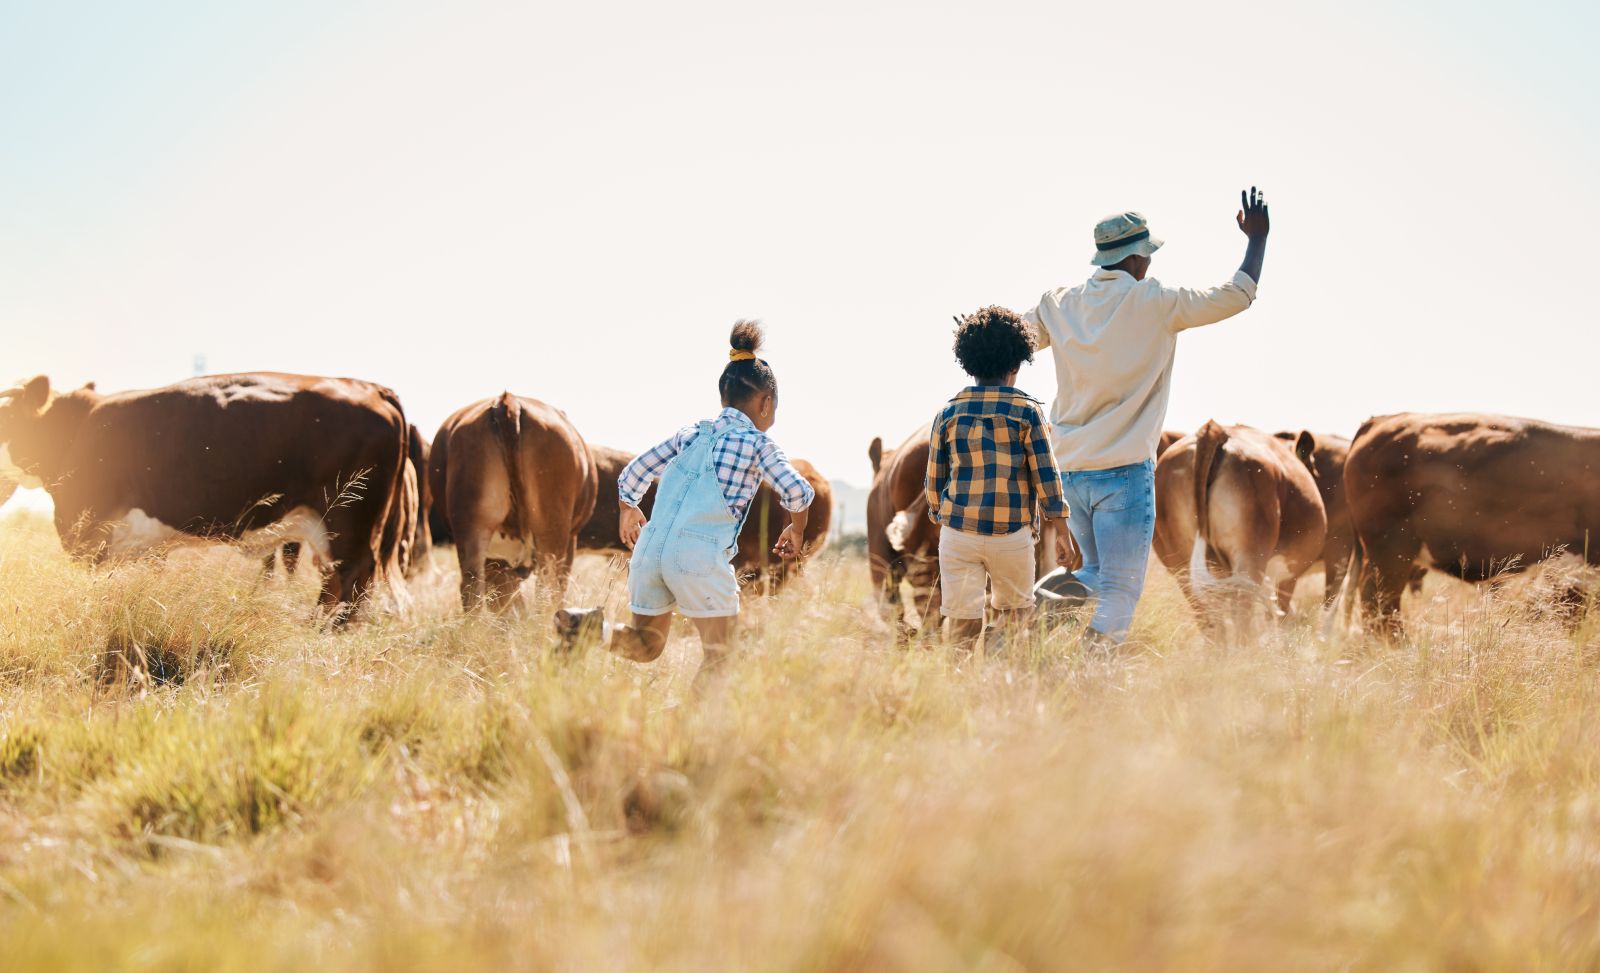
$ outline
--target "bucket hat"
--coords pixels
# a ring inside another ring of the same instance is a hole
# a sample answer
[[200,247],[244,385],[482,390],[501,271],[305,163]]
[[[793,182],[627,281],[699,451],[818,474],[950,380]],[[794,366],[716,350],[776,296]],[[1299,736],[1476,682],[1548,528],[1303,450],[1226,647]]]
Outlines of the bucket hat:
[[1091,260],[1092,265],[1103,267],[1115,264],[1131,255],[1151,255],[1162,246],[1164,241],[1151,236],[1145,216],[1137,212],[1129,211],[1102,219],[1094,228],[1095,253]]

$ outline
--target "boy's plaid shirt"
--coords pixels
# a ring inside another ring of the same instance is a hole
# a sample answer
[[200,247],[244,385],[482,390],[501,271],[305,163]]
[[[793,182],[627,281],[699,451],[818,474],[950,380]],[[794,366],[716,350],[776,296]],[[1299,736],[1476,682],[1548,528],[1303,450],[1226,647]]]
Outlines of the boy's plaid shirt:
[[[814,499],[815,489],[790,462],[780,447],[756,427],[742,411],[726,406],[713,421],[713,435],[733,430],[714,445],[712,458],[718,482],[731,515],[740,519],[764,478],[773,488],[783,509],[792,512],[807,509]],[[674,435],[632,460],[619,475],[618,489],[620,501],[637,507],[654,480],[662,474],[673,459],[693,444],[700,434],[698,424],[684,427]]]
[[1066,516],[1067,508],[1050,444],[1049,429],[1038,402],[1019,390],[1009,387],[972,386],[959,393],[932,422],[926,489],[931,520],[954,529],[988,535],[1007,535],[1034,524],[1036,503],[1048,519]]

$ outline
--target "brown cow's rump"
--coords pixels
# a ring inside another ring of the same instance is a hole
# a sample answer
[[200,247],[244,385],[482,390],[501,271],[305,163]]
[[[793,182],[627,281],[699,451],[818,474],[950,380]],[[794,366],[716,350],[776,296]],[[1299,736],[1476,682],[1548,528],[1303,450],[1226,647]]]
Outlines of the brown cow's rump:
[[329,608],[362,602],[375,578],[398,581],[399,548],[391,519],[398,516],[407,446],[407,426],[398,398],[387,388],[359,380],[267,373],[199,377],[163,388],[103,395],[88,387],[57,396],[43,375],[4,396],[0,409],[0,436],[15,464],[43,480],[54,501],[57,531],[69,553],[96,561],[157,551],[184,538],[233,539],[261,550],[297,537],[333,569],[324,577],[321,600]]
[[536,569],[548,569],[560,595],[565,589],[581,528],[596,505],[597,476],[590,450],[564,413],[542,402],[506,393],[468,405],[448,418],[434,438],[429,466],[429,485],[455,546],[461,569],[461,599],[468,610],[486,601],[494,609],[504,611],[518,603],[521,581]]
[[1502,573],[1523,570],[1557,553],[1572,553],[1600,565],[1600,548],[1594,532],[1600,525],[1600,430],[1504,416],[1468,413],[1430,415],[1405,413],[1368,419],[1351,445],[1343,479],[1357,539],[1357,585],[1360,602],[1374,622],[1395,627],[1402,593],[1417,566],[1439,570],[1466,581],[1482,582]]
[[[1256,607],[1274,597],[1278,611],[1286,610],[1296,581],[1321,556],[1327,533],[1326,512],[1310,467],[1312,437],[1306,436],[1306,454],[1300,457],[1288,443],[1248,426],[1223,427],[1210,421],[1194,436],[1179,441],[1164,452],[1156,467],[1157,515],[1154,546],[1158,558],[1177,578],[1204,623],[1213,628],[1227,617],[1244,625],[1254,621]],[[1276,591],[1265,590],[1270,581]]]

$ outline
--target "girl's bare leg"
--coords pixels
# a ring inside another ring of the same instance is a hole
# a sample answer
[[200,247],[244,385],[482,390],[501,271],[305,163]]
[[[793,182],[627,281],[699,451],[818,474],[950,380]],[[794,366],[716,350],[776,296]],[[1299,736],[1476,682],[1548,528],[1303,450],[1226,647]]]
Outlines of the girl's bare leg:
[[609,650],[635,662],[651,662],[659,657],[667,644],[673,615],[669,612],[664,614],[652,616],[633,614],[631,624],[616,625],[606,646]]
[[697,691],[703,689],[707,676],[720,666],[727,657],[737,616],[725,616],[709,618],[697,618],[692,620],[701,638],[704,657],[701,667],[696,676],[694,686]]

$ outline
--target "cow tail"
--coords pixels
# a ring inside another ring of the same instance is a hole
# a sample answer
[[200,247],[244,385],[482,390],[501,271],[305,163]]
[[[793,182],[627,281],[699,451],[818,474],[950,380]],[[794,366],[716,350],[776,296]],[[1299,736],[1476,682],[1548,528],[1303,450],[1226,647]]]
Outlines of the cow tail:
[[504,529],[507,534],[514,537],[522,537],[525,531],[525,495],[520,466],[521,402],[507,390],[494,403],[488,413],[490,424],[501,449],[506,468],[510,490],[510,505]]
[[904,553],[907,549],[913,532],[928,515],[929,506],[925,493],[919,493],[908,507],[897,512],[885,531],[890,547],[897,553]]
[[409,424],[398,396],[389,388],[380,388],[380,396],[391,406],[398,418],[398,448],[397,462],[387,476],[388,496],[377,555],[377,569],[380,577],[392,583],[402,575],[400,559],[403,520],[403,506],[406,502],[404,483],[405,465],[409,457]]
[[1207,558],[1210,551],[1209,518],[1209,489],[1214,473],[1216,456],[1229,437],[1228,432],[1213,420],[1208,420],[1196,434],[1196,447],[1194,473],[1196,520],[1196,535],[1191,562],[1191,572],[1196,575],[1209,573],[1206,568]]

